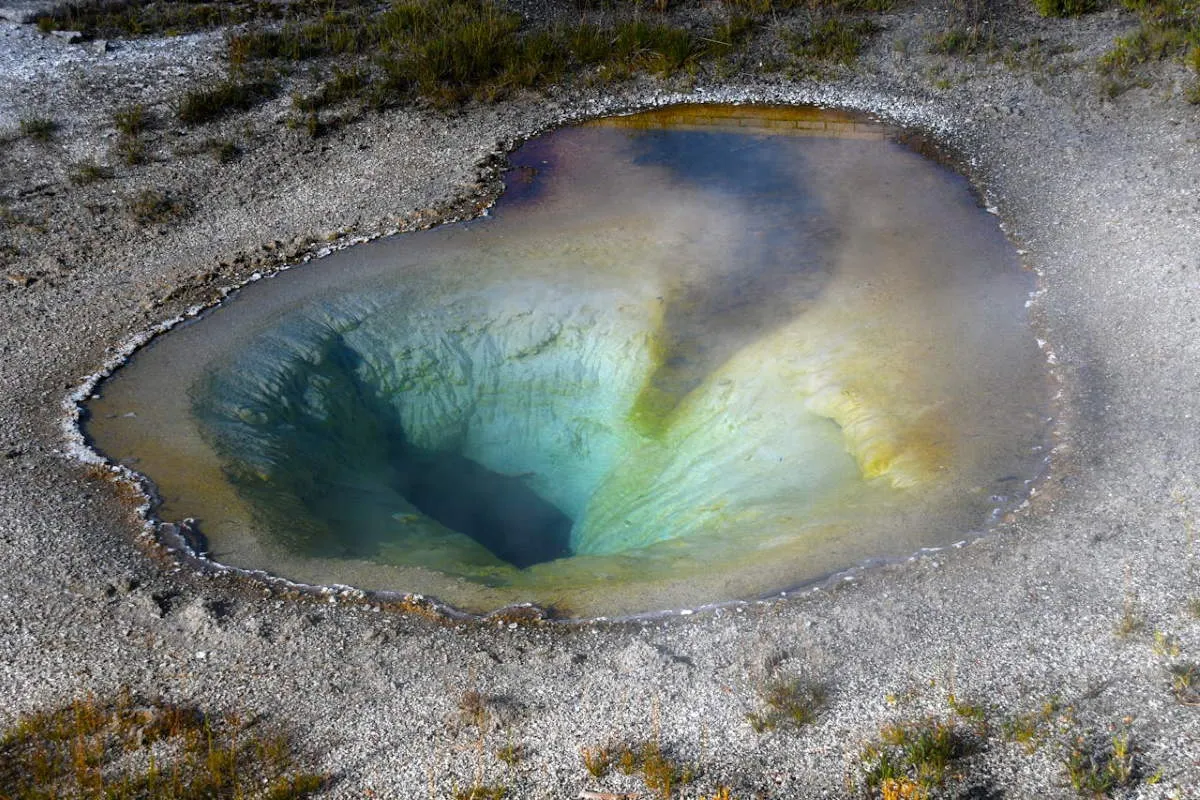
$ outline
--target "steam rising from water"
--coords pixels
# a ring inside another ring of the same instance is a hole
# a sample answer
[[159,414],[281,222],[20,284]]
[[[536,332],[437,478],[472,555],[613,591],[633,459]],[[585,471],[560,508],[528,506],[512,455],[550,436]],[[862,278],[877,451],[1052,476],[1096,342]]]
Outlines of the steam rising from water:
[[[198,323],[161,338],[105,386],[88,429],[106,453],[130,459],[161,486],[164,517],[197,516],[218,560],[300,580],[429,593],[473,611],[530,599],[581,614],[618,614],[730,599],[786,588],[860,562],[959,539],[1018,497],[1041,461],[1042,365],[1021,305],[1029,288],[993,220],[975,206],[962,179],[850,121],[844,124],[874,140],[780,135],[777,129],[812,112],[687,109],[623,120],[623,124],[561,130],[524,146],[494,219],[360,245],[299,272],[254,285]],[[739,116],[761,124],[757,132],[730,131]]]

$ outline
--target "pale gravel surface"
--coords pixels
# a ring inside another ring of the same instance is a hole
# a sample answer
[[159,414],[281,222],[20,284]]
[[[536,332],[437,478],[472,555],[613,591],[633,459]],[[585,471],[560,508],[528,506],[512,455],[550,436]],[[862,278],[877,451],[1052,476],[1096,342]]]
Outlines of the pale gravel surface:
[[[248,151],[231,166],[182,152],[205,136],[164,125],[151,134],[156,161],[83,189],[66,183],[66,165],[91,153],[106,159],[112,109],[135,98],[152,105],[177,94],[180,83],[215,72],[211,37],[128,44],[103,53],[42,38],[31,29],[0,22],[0,132],[30,114],[53,116],[65,125],[54,145],[42,146],[9,136],[0,150],[0,199],[12,212],[2,233],[20,252],[0,252],[0,722],[71,696],[125,686],[218,708],[263,712],[299,730],[318,767],[338,775],[329,797],[446,798],[477,776],[511,785],[511,798],[559,798],[600,787],[580,765],[579,747],[655,735],[705,772],[681,797],[708,796],[718,784],[730,784],[736,797],[841,797],[858,748],[887,721],[947,713],[947,694],[995,706],[997,718],[1061,697],[1075,712],[1036,753],[997,739],[967,766],[980,797],[1070,797],[1061,762],[1069,737],[1128,724],[1156,783],[1143,782],[1132,797],[1200,797],[1200,710],[1174,702],[1165,668],[1174,661],[1200,660],[1200,624],[1186,604],[1200,593],[1195,547],[1200,398],[1200,114],[1177,96],[1182,70],[1168,64],[1153,87],[1102,102],[1089,62],[1129,23],[1111,12],[1077,23],[1019,19],[1029,32],[1076,46],[1039,71],[927,56],[919,41],[945,14],[930,5],[894,17],[857,74],[821,86],[770,79],[676,94],[651,82],[616,97],[567,92],[446,115],[404,111],[373,118],[313,143],[280,123],[287,101],[219,127]],[[496,147],[563,119],[652,101],[731,98],[828,101],[932,131],[969,162],[971,175],[1042,279],[1033,311],[1062,376],[1061,445],[1051,474],[1027,512],[975,545],[864,573],[858,579],[785,601],[643,624],[568,626],[440,625],[359,604],[272,597],[259,583],[174,569],[138,536],[139,522],[113,489],[66,455],[60,424],[62,397],[129,337],[321,238],[352,230],[365,236],[490,200],[496,182],[475,166]],[[831,703],[816,724],[800,732],[753,733],[743,716],[760,708],[760,687],[791,675],[827,682]],[[478,750],[479,733],[459,720],[457,703],[468,687],[491,697],[496,724],[485,744],[523,743],[528,756],[512,771]],[[123,200],[147,184],[174,191],[195,209],[184,224],[140,228],[122,213]],[[1126,608],[1146,623],[1124,639],[1113,632]],[[1177,640],[1179,656],[1154,648],[1155,631]]]

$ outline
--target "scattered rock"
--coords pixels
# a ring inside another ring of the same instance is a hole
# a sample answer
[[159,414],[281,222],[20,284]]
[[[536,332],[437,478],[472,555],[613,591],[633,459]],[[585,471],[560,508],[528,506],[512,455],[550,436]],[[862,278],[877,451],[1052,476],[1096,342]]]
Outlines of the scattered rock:
[[57,30],[53,30],[52,36],[68,44],[75,44],[83,41],[83,34],[77,31]]

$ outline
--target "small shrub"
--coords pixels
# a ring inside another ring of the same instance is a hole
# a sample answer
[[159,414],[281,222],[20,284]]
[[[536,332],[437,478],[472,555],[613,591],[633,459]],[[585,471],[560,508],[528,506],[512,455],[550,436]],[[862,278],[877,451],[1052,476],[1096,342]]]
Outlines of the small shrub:
[[58,123],[48,118],[31,117],[21,119],[19,123],[19,131],[25,138],[40,142],[47,142],[51,140],[58,129]]
[[193,125],[209,122],[239,111],[245,111],[275,96],[278,90],[278,85],[271,81],[262,80],[242,81],[225,81],[211,88],[191,91],[182,98],[176,112],[178,119],[185,124]]
[[1139,15],[1140,26],[1133,33],[1116,39],[1113,48],[1102,56],[1097,65],[1103,74],[1126,77],[1142,65],[1171,57],[1182,57],[1195,68],[1200,67],[1200,23],[1193,7],[1171,0],[1125,0],[1126,7]]
[[168,223],[185,216],[188,210],[187,204],[160,191],[151,189],[140,191],[129,203],[129,211],[136,222],[143,225]]
[[86,160],[71,165],[69,173],[69,179],[71,183],[77,186],[89,185],[112,177],[111,170],[93,160]]
[[232,0],[221,2],[186,0],[165,0],[149,3],[138,0],[76,0],[55,6],[54,10],[38,19],[38,28],[44,32],[56,30],[76,30],[88,35],[111,38],[156,35],[171,35],[238,24],[260,17],[277,17],[291,5]]
[[1077,16],[1092,12],[1097,8],[1095,0],[1033,0],[1034,7],[1042,17],[1055,17],[1060,18]]

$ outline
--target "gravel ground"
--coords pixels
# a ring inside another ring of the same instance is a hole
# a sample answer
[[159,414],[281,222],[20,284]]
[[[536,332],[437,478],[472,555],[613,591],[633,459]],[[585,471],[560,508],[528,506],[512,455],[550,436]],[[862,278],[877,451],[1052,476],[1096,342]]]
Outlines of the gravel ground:
[[[329,797],[450,797],[480,777],[519,798],[577,797],[584,791],[646,790],[619,772],[598,781],[583,768],[579,748],[654,737],[702,774],[678,797],[709,797],[723,784],[737,797],[848,797],[860,750],[887,722],[952,715],[950,697],[985,706],[994,725],[982,751],[960,764],[960,797],[1074,797],[1063,766],[1073,740],[1130,731],[1141,776],[1129,797],[1200,797],[1200,711],[1173,696],[1168,667],[1200,659],[1200,622],[1188,606],[1200,594],[1194,538],[1200,497],[1194,465],[1200,461],[1200,340],[1195,333],[1200,290],[1200,112],[1178,97],[1183,68],[1163,64],[1151,87],[1104,99],[1091,63],[1131,21],[1110,11],[1078,21],[1045,21],[1010,10],[1009,24],[1045,42],[1037,64],[930,56],[921,42],[945,22],[940,6],[920,5],[884,18],[885,29],[857,69],[817,82],[746,76],[719,84],[641,82],[612,94],[565,88],[450,115],[412,110],[380,114],[315,141],[283,124],[287,100],[197,132],[172,128],[164,103],[218,71],[214,35],[134,42],[72,44],[0,21],[0,226],[0,496],[0,721],[91,691],[105,695],[123,686],[212,708],[260,712],[294,727],[317,768],[336,775]],[[63,433],[63,398],[140,332],[262,271],[340,241],[469,214],[495,198],[495,150],[569,118],[684,99],[813,102],[863,110],[931,135],[956,155],[1041,280],[1032,311],[1057,373],[1059,439],[1050,473],[1025,510],[970,546],[861,572],[800,596],[697,614],[618,624],[444,623],[335,597],[299,597],[256,580],[180,567],[146,535],[129,494],[74,457]],[[81,188],[68,183],[70,164],[90,157],[113,164],[112,110],[135,100],[159,111],[160,124],[146,135],[150,162]],[[765,687],[795,678],[825,684],[829,701],[813,725],[756,734],[745,715],[762,710]],[[129,217],[126,202],[146,187],[162,190],[190,210],[182,223],[141,225]],[[1062,704],[1036,748],[1004,740],[1001,722],[1053,699]],[[17,121],[33,115],[57,120],[58,134],[46,145],[17,136]],[[462,719],[460,700],[471,689],[485,696],[490,713],[482,731]],[[234,140],[245,152],[236,162],[218,164],[200,145],[207,136]],[[523,746],[523,760],[509,768],[487,753],[510,742]]]

